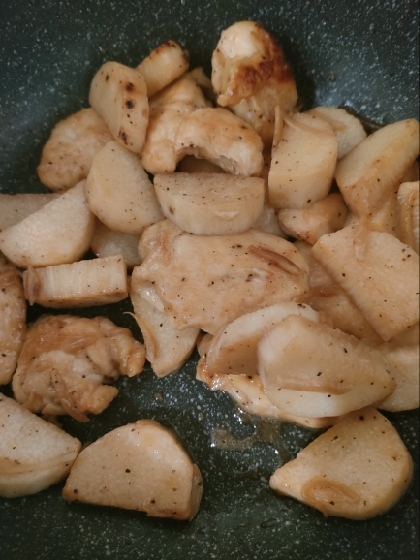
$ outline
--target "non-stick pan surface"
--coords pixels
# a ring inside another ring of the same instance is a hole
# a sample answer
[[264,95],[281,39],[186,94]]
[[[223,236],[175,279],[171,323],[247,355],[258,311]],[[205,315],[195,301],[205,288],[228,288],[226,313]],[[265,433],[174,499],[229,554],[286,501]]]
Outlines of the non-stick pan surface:
[[[135,65],[154,47],[171,38],[189,48],[193,66],[204,65],[208,72],[210,57],[222,30],[237,20],[252,19],[264,24],[283,45],[295,69],[303,108],[319,104],[348,106],[380,124],[418,115],[418,2],[409,0],[342,1],[326,0],[269,0],[202,2],[189,0],[119,1],[0,0],[0,193],[45,191],[35,173],[43,145],[54,123],[87,104],[88,84],[96,71],[107,59]],[[418,411],[388,415],[412,454],[416,465],[414,481],[404,498],[388,514],[363,522],[327,517],[301,503],[274,495],[268,488],[268,478],[279,464],[291,458],[317,434],[290,424],[272,425],[251,421],[236,411],[228,395],[211,392],[195,379],[196,354],[177,376],[157,380],[148,367],[140,377],[119,381],[120,393],[106,412],[83,425],[66,418],[63,427],[86,444],[117,426],[142,418],[152,418],[174,428],[202,470],[204,481],[204,496],[199,514],[191,523],[154,519],[140,513],[68,503],[61,498],[61,484],[37,495],[15,500],[0,499],[0,557],[5,560],[104,559],[262,559],[299,559],[410,560],[418,557],[419,541],[418,525],[419,441]],[[119,325],[131,327],[137,337],[141,336],[132,318],[122,313],[131,307],[125,302],[84,314],[106,314]],[[33,321],[43,310],[35,306],[28,314]],[[226,433],[215,442],[216,429],[225,429]]]

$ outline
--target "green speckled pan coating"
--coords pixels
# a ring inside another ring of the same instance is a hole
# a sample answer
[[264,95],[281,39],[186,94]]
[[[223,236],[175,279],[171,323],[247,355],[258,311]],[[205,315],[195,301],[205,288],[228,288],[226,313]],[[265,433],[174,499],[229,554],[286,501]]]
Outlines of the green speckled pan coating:
[[[0,0],[0,192],[43,192],[35,170],[50,129],[60,119],[86,105],[89,83],[96,70],[108,59],[135,65],[154,47],[172,37],[190,50],[193,65],[204,65],[208,72],[210,57],[222,30],[237,20],[254,19],[265,25],[283,45],[295,69],[303,107],[319,104],[347,105],[371,119],[384,123],[418,115],[418,2],[409,0],[377,0],[370,2],[351,0],[270,0],[199,2],[189,0],[117,1]],[[214,429],[227,428],[239,439],[251,436],[256,428],[236,412],[228,395],[208,391],[195,377],[196,354],[177,376],[158,380],[147,367],[141,377],[119,381],[120,393],[106,412],[85,425],[66,419],[63,426],[84,443],[94,440],[115,427],[140,418],[152,418],[174,428],[201,469],[204,479],[204,496],[199,514],[191,524],[154,519],[139,513],[68,503],[61,499],[61,484],[24,499],[0,500],[0,557],[5,560],[117,559],[318,560],[409,560],[418,558],[419,430],[418,411],[388,415],[412,454],[416,465],[414,482],[402,501],[385,516],[362,522],[326,517],[304,505],[275,495],[268,489],[268,478],[278,465],[293,456],[317,435],[289,424],[280,425],[273,444],[261,442],[237,452],[211,446]],[[125,302],[97,310],[95,314],[107,314],[119,325],[132,327],[137,337],[141,335],[130,316],[121,314],[131,307]],[[31,321],[44,311],[36,306],[30,312]]]

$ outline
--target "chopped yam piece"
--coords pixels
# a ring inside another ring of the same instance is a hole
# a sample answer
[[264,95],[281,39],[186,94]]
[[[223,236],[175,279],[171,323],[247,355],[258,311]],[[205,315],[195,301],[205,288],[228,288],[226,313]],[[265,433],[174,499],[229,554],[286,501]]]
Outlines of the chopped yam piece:
[[330,126],[322,119],[305,114],[296,114],[291,119],[286,119],[282,137],[273,151],[270,169],[268,176],[268,188],[270,203],[277,208],[303,208],[326,197],[328,193],[333,177],[337,158],[337,140]]
[[314,246],[312,251],[313,255],[328,271],[336,282],[352,299],[359,308],[372,328],[386,341],[402,332],[419,321],[419,257],[413,250],[390,234],[372,231],[362,226],[347,228],[335,233],[322,236]]
[[138,268],[133,271],[131,281],[130,294],[134,310],[134,316],[141,330],[146,350],[146,357],[149,361],[155,374],[159,377],[163,377],[170,374],[177,372],[183,364],[189,357],[194,349],[197,338],[199,334],[199,329],[195,328],[189,328],[181,330],[174,328],[172,324],[164,313],[158,310],[145,300],[139,293],[139,288],[137,284],[137,274]]
[[354,519],[365,519],[384,513],[397,503],[407,489],[413,477],[413,461],[398,433],[389,421],[374,408],[366,408],[347,415],[298,454],[296,458],[279,468],[270,478],[270,487],[278,493],[290,496],[319,510],[326,516],[339,516]]
[[411,410],[419,407],[419,344],[417,339],[417,344],[409,346],[395,346],[395,344],[387,343],[378,348],[386,357],[389,365],[391,374],[397,385],[392,394],[379,405],[380,408],[386,410],[394,412],[406,410]]
[[295,415],[317,418],[339,416],[377,402],[387,397],[395,389],[396,385],[391,376],[386,359],[378,352],[352,336],[297,315],[289,315],[278,325],[272,328],[260,342],[258,350],[259,373],[269,400],[280,409]]
[[37,169],[40,180],[51,190],[56,192],[68,190],[87,177],[93,160],[96,154],[108,141],[112,140],[111,132],[102,117],[93,108],[83,109],[59,122],[53,129],[49,138],[43,149],[41,161]]
[[170,517],[182,520],[192,519],[198,511],[200,504],[203,490],[201,473],[197,465],[193,463],[170,430],[151,420],[142,420],[114,429],[84,449],[79,455],[72,469],[63,491],[63,497],[68,500],[142,511],[153,517]]
[[86,307],[112,303],[123,300],[128,296],[126,263],[121,255],[82,261],[71,264],[36,268],[30,267],[24,272],[23,277],[25,296],[31,305],[37,303],[46,307],[57,308]]
[[59,482],[67,476],[81,448],[79,440],[71,436],[56,426],[42,419],[28,411],[14,400],[7,397],[0,393],[0,423],[1,427],[0,450],[0,496],[10,498],[33,494],[39,492],[53,484]]
[[91,211],[112,230],[135,234],[140,234],[148,226],[164,218],[152,184],[141,165],[139,157],[121,146],[116,142],[109,142],[96,156],[85,184],[84,191]]
[[154,178],[155,190],[165,216],[181,229],[189,233],[214,235],[221,234],[240,233],[249,229],[262,213],[265,195],[264,181],[257,177],[246,177],[239,175],[232,175],[225,173],[176,173],[157,174]]
[[29,193],[12,195],[0,193],[0,231],[4,230],[16,224],[31,214],[37,211],[59,195],[51,193],[43,194],[33,194]]
[[189,67],[189,55],[188,51],[181,48],[179,44],[172,40],[169,41],[156,47],[137,67],[145,81],[147,89],[147,94],[149,98],[164,88],[187,71]]
[[262,140],[250,125],[226,109],[216,108],[207,108],[194,111],[182,119],[175,136],[175,153],[180,159],[186,155],[193,155],[197,158],[204,158],[219,166],[227,173],[239,174],[247,176],[259,175],[263,168],[264,162],[262,154],[263,146]]
[[274,235],[279,236],[285,238],[286,236],[281,230],[276,210],[272,207],[267,204],[264,204],[262,212],[259,217],[252,226],[252,228]]
[[47,415],[59,415],[68,414],[80,421],[87,421],[87,413],[100,414],[118,393],[117,388],[102,384],[112,383],[117,380],[120,373],[131,377],[142,372],[145,359],[145,347],[134,339],[129,329],[118,327],[104,317],[98,317],[91,319],[66,315],[48,316],[44,315],[29,327],[13,380],[13,388],[17,401],[33,412],[41,412]]
[[306,241],[312,245],[323,235],[327,233],[332,233],[343,228],[347,213],[347,208],[341,195],[337,193],[332,193],[325,198],[313,204],[306,208],[298,209],[283,209],[279,210],[278,217],[282,230],[287,234],[300,239]]
[[92,80],[89,93],[89,103],[103,118],[107,124],[112,135],[121,145],[136,153],[140,153],[144,142],[149,115],[149,110],[146,83],[139,69],[133,69],[118,63],[109,61],[102,66]]
[[403,243],[407,243],[411,247],[419,254],[419,181],[415,182],[403,183],[399,186],[397,197],[399,205],[400,217],[400,239]]
[[75,187],[45,205],[40,209],[13,226],[0,233],[0,250],[18,267],[56,265],[75,262],[88,250],[94,227],[94,216],[90,211],[84,196],[83,189],[84,180]]
[[133,234],[114,231],[109,228],[98,220],[96,224],[93,236],[91,242],[91,251],[101,258],[118,255],[122,256],[127,267],[132,267],[141,264],[141,260],[139,255],[138,248],[140,240],[140,234]]
[[23,344],[26,328],[26,306],[21,279],[14,265],[7,263],[0,254],[0,385],[4,385],[10,382],[15,371],[18,357]]

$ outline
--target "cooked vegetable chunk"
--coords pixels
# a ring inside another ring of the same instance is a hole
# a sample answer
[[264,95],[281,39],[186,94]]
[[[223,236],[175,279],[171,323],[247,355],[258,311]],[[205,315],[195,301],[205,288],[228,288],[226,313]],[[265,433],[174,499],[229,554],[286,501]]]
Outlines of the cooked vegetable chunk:
[[398,190],[397,197],[399,205],[400,219],[399,223],[400,227],[400,237],[401,241],[408,244],[419,254],[419,237],[420,233],[419,218],[419,181],[414,181],[416,182],[402,183]]
[[104,224],[97,220],[93,236],[91,242],[91,251],[101,258],[118,255],[122,255],[127,267],[132,267],[140,264],[141,260],[139,255],[138,248],[140,240],[140,234],[133,234],[114,231],[110,229]]
[[12,195],[0,193],[0,231],[4,230],[16,224],[31,214],[37,211],[59,195],[51,193],[43,194],[33,194],[29,193]]
[[417,340],[417,344],[409,346],[397,346],[391,343],[387,343],[378,348],[385,356],[390,367],[391,374],[396,383],[396,387],[392,393],[379,406],[379,408],[394,412],[406,410],[411,410],[419,407],[419,393],[420,389],[419,384],[419,345]]

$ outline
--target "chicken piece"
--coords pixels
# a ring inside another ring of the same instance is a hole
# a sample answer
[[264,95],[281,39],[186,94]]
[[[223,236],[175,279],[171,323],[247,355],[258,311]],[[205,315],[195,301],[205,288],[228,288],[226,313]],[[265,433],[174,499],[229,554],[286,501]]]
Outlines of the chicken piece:
[[144,168],[150,173],[173,172],[182,156],[176,155],[174,149],[175,134],[183,118],[195,110],[207,107],[208,103],[205,99],[194,73],[190,72],[177,80],[152,98],[149,105],[149,123],[147,128],[145,142],[141,154],[141,161]]
[[413,461],[398,433],[389,421],[375,409],[370,407],[347,415],[298,454],[296,458],[279,468],[271,477],[269,483],[271,488],[281,494],[290,496],[319,510],[325,515],[338,516],[354,519],[365,519],[384,513],[394,506],[406,491],[413,477]]
[[104,224],[97,220],[93,236],[91,242],[91,251],[96,254],[99,258],[104,258],[121,254],[128,268],[141,264],[141,260],[138,252],[138,248],[140,240],[140,234],[133,234],[113,231]]
[[37,211],[59,195],[52,193],[43,194],[35,193],[15,194],[13,195],[0,193],[0,232],[16,224],[31,214]]
[[248,176],[260,174],[264,165],[263,152],[263,144],[260,137],[249,124],[225,109],[204,108],[196,110],[183,118],[175,134],[175,155],[180,159],[186,155],[193,155],[197,158],[204,158],[219,166],[226,172]]
[[0,255],[0,385],[8,384],[11,380],[16,368],[17,361],[23,342],[26,330],[26,304],[23,292],[23,288],[20,276],[15,266],[9,263]]
[[419,343],[417,337],[417,344],[408,346],[399,346],[394,343],[385,343],[378,348],[385,356],[390,367],[391,374],[397,385],[392,394],[379,405],[379,408],[394,412],[419,408]]
[[26,408],[32,411],[50,415],[60,415],[67,414],[80,421],[88,421],[87,413],[100,414],[118,393],[117,388],[106,385],[117,380],[120,374],[131,376],[139,374],[142,370],[145,358],[145,347],[134,339],[129,329],[118,327],[104,317],[98,317],[91,319],[66,315],[49,316],[44,315],[29,327],[13,380],[13,388],[16,399]]
[[269,33],[260,25],[252,21],[242,21],[236,23],[222,32],[220,40],[212,56],[212,84],[218,96],[217,101],[219,105],[233,109],[234,113],[250,124],[258,133],[266,144],[271,144],[274,130],[274,111],[276,106],[286,113],[294,110],[297,102],[297,92],[296,85],[290,65],[286,61],[283,50]]
[[166,43],[162,44],[157,47],[139,64],[137,68],[141,73],[145,81],[147,89],[147,94],[149,98],[164,88],[187,71],[189,66],[189,53],[173,40],[170,40]]
[[161,311],[165,311],[176,328],[197,327],[211,333],[246,312],[256,308],[283,301],[290,301],[302,294],[307,288],[307,267],[303,259],[292,244],[281,238],[253,230],[240,234],[211,236],[193,235],[184,233],[174,226],[163,223],[153,226],[155,238],[149,233],[147,237],[147,249],[140,250],[141,254],[148,253],[137,271],[141,295]]
[[51,190],[57,192],[68,190],[77,184],[88,175],[93,159],[98,152],[108,141],[112,140],[111,132],[102,117],[93,108],[83,109],[61,121],[54,127],[48,140],[43,149],[41,161],[37,169],[40,180]]
[[192,519],[199,510],[203,489],[203,482],[200,470],[184,450],[172,432],[155,421],[149,420],[139,420],[138,422],[119,427],[106,434],[81,452],[72,469],[63,491],[63,498],[72,501],[78,501],[145,512],[153,517],[170,517],[182,520]]
[[419,181],[411,182],[402,183],[398,189],[397,198],[399,207],[400,221],[400,240],[409,245],[419,254]]
[[67,476],[81,448],[81,442],[56,426],[34,415],[16,402],[0,393],[0,424],[1,428],[0,447],[0,496],[8,498],[34,494],[60,481]]

